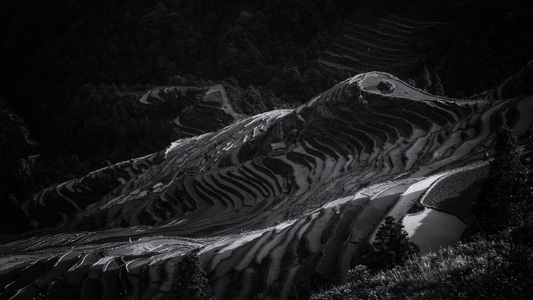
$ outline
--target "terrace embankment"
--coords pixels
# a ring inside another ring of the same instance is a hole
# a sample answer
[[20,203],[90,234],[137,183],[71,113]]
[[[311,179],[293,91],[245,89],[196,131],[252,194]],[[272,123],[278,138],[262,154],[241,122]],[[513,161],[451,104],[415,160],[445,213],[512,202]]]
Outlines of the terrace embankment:
[[[277,110],[241,119],[220,130],[176,141],[158,153],[97,170],[81,178],[53,186],[38,193],[23,206],[36,229],[55,225],[56,229],[36,231],[0,247],[0,260],[4,262],[0,270],[1,296],[27,298],[46,292],[64,296],[110,298],[126,295],[148,299],[168,297],[175,266],[186,250],[199,249],[202,262],[219,299],[248,299],[262,291],[286,300],[305,291],[304,285],[329,278],[344,278],[351,264],[357,260],[361,245],[368,241],[385,216],[392,214],[399,218],[406,214],[412,204],[426,199],[427,204],[445,208],[449,198],[468,190],[467,186],[454,184],[453,178],[460,179],[467,169],[458,169],[484,159],[487,152],[491,154],[496,129],[503,124],[512,125],[520,135],[532,124],[526,97],[498,101],[478,100],[457,100],[437,97],[411,87],[388,73],[371,72],[348,79],[296,109]],[[377,88],[383,80],[390,81],[394,89]],[[43,218],[42,211],[56,212],[51,217]],[[439,192],[440,185],[450,193],[445,195]]]

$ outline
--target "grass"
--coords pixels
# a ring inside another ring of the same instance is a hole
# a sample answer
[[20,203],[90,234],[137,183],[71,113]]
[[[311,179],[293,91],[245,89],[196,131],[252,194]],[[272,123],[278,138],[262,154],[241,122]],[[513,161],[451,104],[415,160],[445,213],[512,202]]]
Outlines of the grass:
[[531,269],[533,264],[532,249],[520,245],[503,235],[502,237],[489,240],[481,239],[467,243],[461,243],[455,246],[408,259],[402,266],[372,274],[363,266],[358,266],[349,273],[349,282],[314,295],[311,299],[429,299],[524,299],[533,295],[533,289],[530,284],[533,277]]

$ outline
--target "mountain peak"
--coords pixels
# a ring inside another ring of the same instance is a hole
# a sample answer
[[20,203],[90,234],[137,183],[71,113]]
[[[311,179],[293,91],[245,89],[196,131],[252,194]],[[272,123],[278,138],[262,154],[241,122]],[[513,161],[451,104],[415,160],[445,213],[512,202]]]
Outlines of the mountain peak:
[[313,107],[316,109],[323,105],[338,105],[339,103],[352,104],[356,103],[363,107],[371,106],[384,100],[399,99],[421,101],[462,101],[433,95],[423,90],[418,89],[410,85],[389,73],[373,71],[375,72],[361,73],[338,84],[329,90],[313,98],[305,104],[297,108],[296,112],[300,113]]

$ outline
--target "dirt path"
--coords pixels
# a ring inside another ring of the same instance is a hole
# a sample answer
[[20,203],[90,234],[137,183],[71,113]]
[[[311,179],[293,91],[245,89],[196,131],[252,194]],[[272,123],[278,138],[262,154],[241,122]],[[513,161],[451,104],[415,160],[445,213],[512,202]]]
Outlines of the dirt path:
[[218,84],[210,87],[208,91],[206,93],[204,97],[205,100],[209,95],[210,95],[214,93],[220,93],[221,109],[225,111],[226,113],[230,115],[236,120],[240,119],[244,117],[244,115],[237,113],[234,109],[228,97],[225,89],[222,84]]

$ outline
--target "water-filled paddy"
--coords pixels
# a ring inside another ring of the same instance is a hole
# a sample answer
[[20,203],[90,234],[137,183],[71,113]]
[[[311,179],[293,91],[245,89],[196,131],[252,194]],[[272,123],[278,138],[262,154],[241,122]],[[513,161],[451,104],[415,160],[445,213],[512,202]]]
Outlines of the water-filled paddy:
[[439,248],[448,246],[456,243],[467,225],[457,217],[452,214],[428,208],[421,212],[414,214],[406,215],[403,220],[403,224],[409,236],[410,240],[419,245],[421,252],[425,253],[438,250]]

